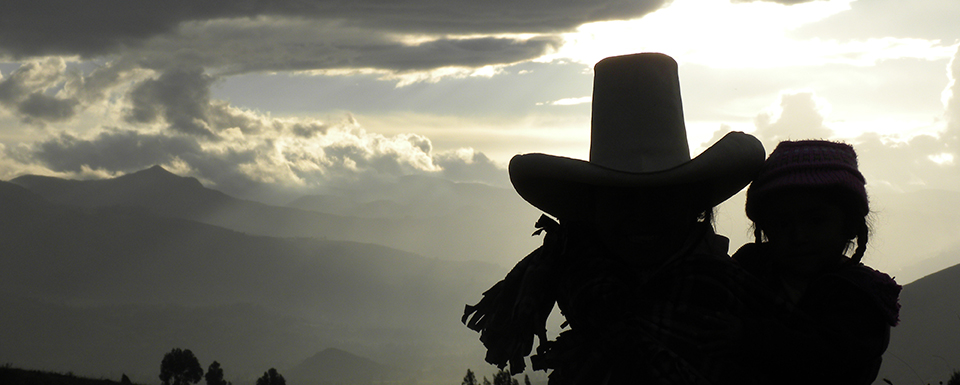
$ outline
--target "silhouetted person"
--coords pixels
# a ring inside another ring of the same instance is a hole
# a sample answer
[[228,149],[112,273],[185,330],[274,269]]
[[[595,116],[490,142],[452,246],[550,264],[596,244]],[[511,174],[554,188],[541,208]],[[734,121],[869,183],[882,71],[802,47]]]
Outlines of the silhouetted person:
[[[856,153],[849,144],[812,140],[780,143],[766,161],[759,175],[747,191],[746,213],[755,225],[756,243],[745,245],[733,256],[744,268],[762,280],[775,293],[800,311],[792,321],[800,325],[791,330],[758,328],[755,345],[757,369],[776,384],[870,384],[876,379],[882,356],[889,342],[890,330],[898,321],[900,287],[891,277],[861,264],[869,231],[866,219],[869,209],[864,176],[859,172]],[[851,256],[844,255],[855,239],[857,243]]]
[[[472,329],[481,331],[481,339],[488,350],[487,361],[517,373],[524,369],[524,357],[530,353],[535,334],[541,342],[533,359],[534,369],[552,369],[550,384],[725,384],[758,383],[739,367],[744,363],[743,320],[750,305],[741,282],[747,274],[727,255],[728,239],[715,234],[711,222],[712,208],[742,189],[757,173],[765,155],[756,138],[739,132],[729,133],[694,159],[690,158],[683,118],[676,61],[663,54],[640,54],[606,58],[595,66],[590,161],[540,154],[518,155],[511,160],[509,171],[513,185],[522,197],[560,222],[543,216],[536,226],[546,231],[543,246],[526,257],[475,306],[467,306],[463,319]],[[546,341],[544,323],[556,301],[569,326],[555,341]]]

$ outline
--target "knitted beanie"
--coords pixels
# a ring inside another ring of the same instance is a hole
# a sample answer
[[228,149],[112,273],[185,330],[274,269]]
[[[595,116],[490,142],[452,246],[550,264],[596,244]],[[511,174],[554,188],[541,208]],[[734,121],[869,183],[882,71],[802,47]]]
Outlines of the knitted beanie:
[[779,143],[763,165],[757,177],[748,188],[746,202],[746,215],[756,223],[759,203],[773,192],[791,188],[810,188],[829,187],[838,188],[849,193],[855,200],[857,213],[866,216],[869,212],[864,176],[858,171],[857,156],[852,146],[842,143],[818,140],[806,140],[802,141],[786,141]]

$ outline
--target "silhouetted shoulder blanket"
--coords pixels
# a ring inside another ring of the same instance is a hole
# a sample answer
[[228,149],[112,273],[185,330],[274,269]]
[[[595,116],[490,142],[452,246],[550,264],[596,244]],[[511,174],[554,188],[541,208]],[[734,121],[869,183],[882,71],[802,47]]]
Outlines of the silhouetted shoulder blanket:
[[[793,309],[787,304],[787,312],[778,319],[761,319],[749,332],[757,368],[782,384],[870,384],[875,380],[880,367],[882,355],[888,346],[891,326],[898,324],[899,305],[898,298],[901,287],[890,276],[861,264],[847,261],[831,267],[811,282]],[[773,293],[780,292],[782,287],[775,273],[775,265],[765,245],[750,244],[742,246],[733,257],[741,266],[766,284]]]
[[[743,370],[748,357],[745,352],[744,323],[759,307],[770,306],[768,291],[727,256],[728,239],[714,234],[709,224],[700,224],[679,252],[653,265],[645,264],[640,254],[634,260],[623,260],[602,249],[590,229],[576,228],[576,223],[562,226],[542,218],[548,233],[543,246],[523,260],[501,281],[485,293],[480,303],[466,308],[463,320],[470,327],[481,332],[481,340],[488,349],[487,360],[503,368],[509,363],[512,372],[523,370],[523,358],[530,353],[534,335],[541,336],[536,355],[531,358],[535,369],[552,369],[550,384],[742,384],[761,383],[753,371]],[[570,326],[553,341],[546,341],[544,321],[556,301]]]
[[745,360],[742,333],[742,321],[750,311],[754,295],[744,292],[758,289],[742,283],[747,274],[727,256],[728,239],[713,233],[708,224],[702,224],[691,235],[682,249],[658,266],[637,266],[643,255],[632,261],[620,260],[596,247],[600,242],[586,240],[569,248],[570,260],[560,275],[558,303],[570,326],[533,361],[554,370],[550,377],[550,384],[619,384],[628,383],[661,384],[738,384],[759,382],[754,375],[740,366]]

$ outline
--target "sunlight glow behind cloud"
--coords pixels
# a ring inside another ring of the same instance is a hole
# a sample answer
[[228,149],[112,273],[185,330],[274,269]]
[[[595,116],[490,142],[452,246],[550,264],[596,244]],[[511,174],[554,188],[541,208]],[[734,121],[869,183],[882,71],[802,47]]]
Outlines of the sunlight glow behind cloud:
[[637,52],[668,52],[680,62],[696,63],[716,68],[759,68],[809,66],[837,63],[863,66],[872,65],[881,60],[909,57],[930,60],[950,58],[957,45],[945,45],[938,41],[891,37],[858,41],[845,41],[813,39],[799,40],[791,37],[791,32],[801,26],[813,23],[850,9],[851,0],[818,1],[788,6],[774,3],[756,2],[733,4],[721,1],[699,0],[678,0],[669,6],[636,20],[591,23],[581,26],[576,33],[565,34],[565,43],[553,57],[571,58],[586,63],[594,63],[607,56]]
[[950,153],[939,153],[941,154],[931,155],[927,158],[940,165],[954,165],[954,155]]
[[537,105],[542,105],[546,104],[560,106],[564,106],[581,104],[590,103],[593,97],[587,96],[586,97],[572,98],[566,98],[547,103],[537,103]]

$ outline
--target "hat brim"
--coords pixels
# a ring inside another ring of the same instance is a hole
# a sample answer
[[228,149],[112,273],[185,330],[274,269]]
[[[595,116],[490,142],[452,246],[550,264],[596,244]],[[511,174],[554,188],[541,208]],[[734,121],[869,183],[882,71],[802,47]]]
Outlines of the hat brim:
[[683,188],[692,205],[698,205],[697,209],[706,209],[718,205],[744,188],[757,174],[765,159],[764,147],[754,136],[740,132],[730,132],[695,158],[670,169],[648,173],[632,173],[613,170],[583,160],[537,153],[517,155],[510,160],[509,171],[511,181],[519,195],[539,209],[560,219],[588,215],[592,210],[592,193],[598,187],[633,188],[652,191],[670,188]]

